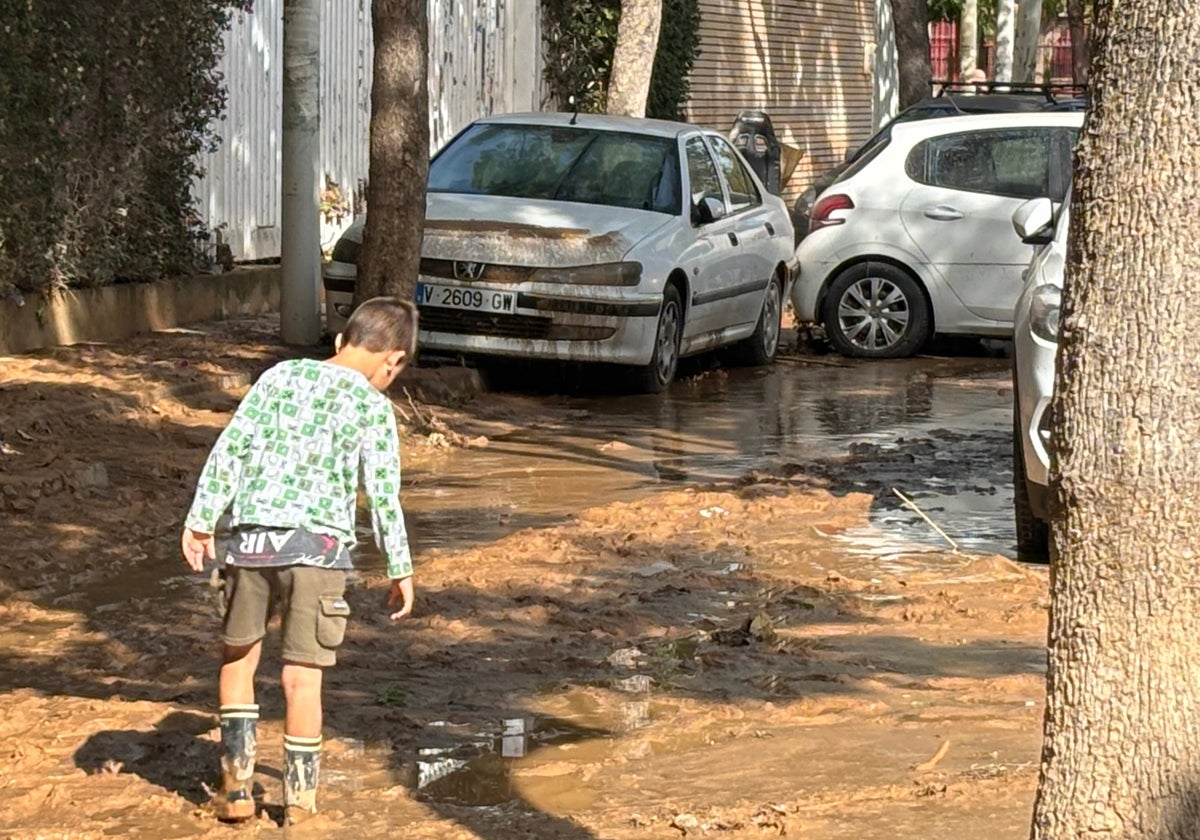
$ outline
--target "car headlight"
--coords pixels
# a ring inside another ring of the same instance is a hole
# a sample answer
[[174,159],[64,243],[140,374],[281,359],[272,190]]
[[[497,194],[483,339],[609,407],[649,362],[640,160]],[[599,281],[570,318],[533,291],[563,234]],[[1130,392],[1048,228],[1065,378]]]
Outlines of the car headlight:
[[540,268],[533,271],[530,277],[531,282],[539,283],[604,286],[636,286],[640,282],[642,274],[642,264],[637,262],[622,262],[562,268]]
[[1034,290],[1031,301],[1030,322],[1032,333],[1046,342],[1057,343],[1060,324],[1061,302],[1061,288],[1051,284],[1044,284]]

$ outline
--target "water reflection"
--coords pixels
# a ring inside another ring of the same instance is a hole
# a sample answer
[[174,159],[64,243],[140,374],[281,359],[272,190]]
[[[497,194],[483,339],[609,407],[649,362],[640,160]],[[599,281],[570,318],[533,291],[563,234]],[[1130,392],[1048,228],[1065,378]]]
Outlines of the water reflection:
[[[904,452],[886,468],[909,495],[950,512],[964,544],[976,550],[1009,552],[1012,544],[1010,463],[997,449],[996,436],[1009,435],[1008,361],[988,359],[914,359],[871,363],[820,360],[781,362],[768,371],[711,371],[660,396],[604,395],[565,397],[544,394],[548,420],[495,437],[486,449],[456,452],[418,479],[404,495],[417,548],[451,547],[499,538],[513,529],[553,525],[588,507],[634,499],[670,483],[702,483],[735,478],[750,470],[841,459],[861,445],[886,447],[901,439],[930,438],[937,450],[928,457],[962,462],[956,480],[938,487],[939,470],[924,470]],[[940,543],[940,538],[923,530],[918,518],[881,494],[877,525],[899,542]],[[959,439],[936,438],[941,430],[952,430]]]

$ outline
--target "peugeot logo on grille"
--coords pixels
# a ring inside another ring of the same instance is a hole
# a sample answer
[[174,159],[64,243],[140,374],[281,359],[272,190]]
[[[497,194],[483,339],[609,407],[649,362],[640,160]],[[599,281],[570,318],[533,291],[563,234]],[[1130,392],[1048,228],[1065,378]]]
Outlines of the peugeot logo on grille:
[[486,264],[479,262],[473,262],[453,261],[453,271],[455,279],[472,281],[477,280],[483,275]]

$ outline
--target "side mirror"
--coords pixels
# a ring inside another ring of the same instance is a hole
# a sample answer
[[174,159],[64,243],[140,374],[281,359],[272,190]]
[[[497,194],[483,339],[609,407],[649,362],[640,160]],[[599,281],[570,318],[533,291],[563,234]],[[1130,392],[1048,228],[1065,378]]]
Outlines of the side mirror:
[[1041,245],[1050,242],[1053,235],[1052,225],[1054,217],[1053,204],[1049,198],[1036,198],[1025,202],[1017,208],[1012,217],[1012,223],[1015,231],[1024,244]]
[[700,224],[709,224],[719,220],[726,215],[724,203],[719,199],[712,196],[704,197],[699,203],[693,205],[693,218]]

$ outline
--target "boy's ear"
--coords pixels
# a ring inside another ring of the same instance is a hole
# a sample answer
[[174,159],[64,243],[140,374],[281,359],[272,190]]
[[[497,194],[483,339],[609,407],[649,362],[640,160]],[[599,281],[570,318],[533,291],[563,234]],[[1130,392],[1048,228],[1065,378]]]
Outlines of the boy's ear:
[[340,353],[343,347],[344,343],[343,333],[339,333],[335,336],[334,343],[334,347],[335,353]]
[[399,368],[404,364],[407,358],[407,351],[401,350],[391,352],[387,357],[386,364],[393,368]]

